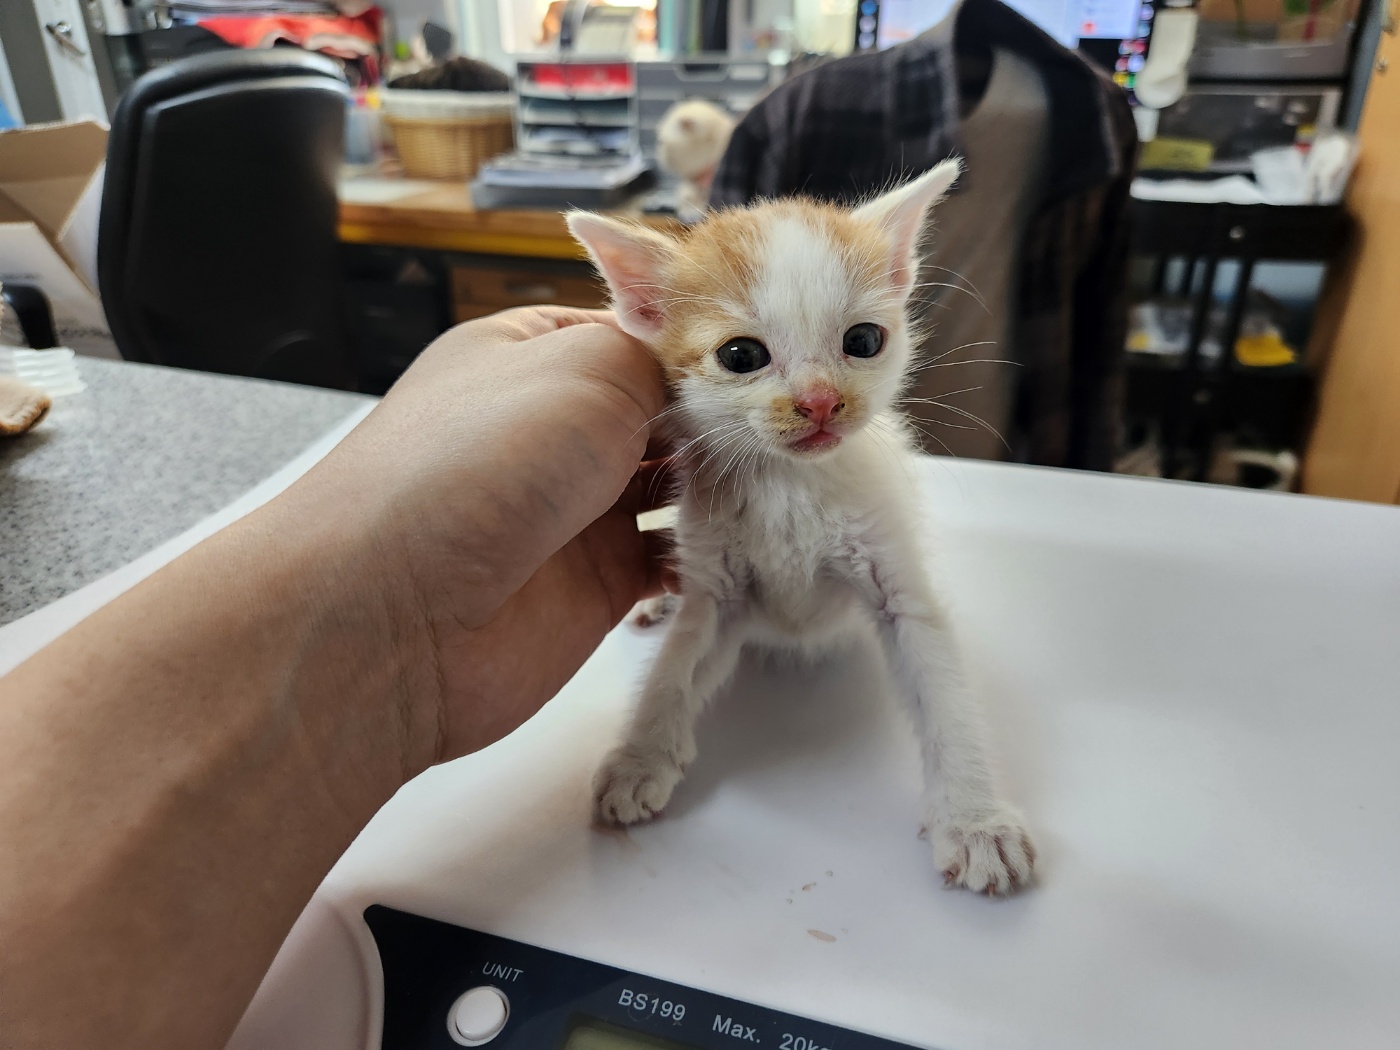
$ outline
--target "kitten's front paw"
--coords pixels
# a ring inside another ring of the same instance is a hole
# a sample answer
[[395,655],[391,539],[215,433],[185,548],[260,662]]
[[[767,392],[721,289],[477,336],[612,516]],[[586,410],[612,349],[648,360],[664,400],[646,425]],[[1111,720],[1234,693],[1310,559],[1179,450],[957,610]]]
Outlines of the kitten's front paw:
[[655,597],[645,599],[635,605],[628,617],[629,623],[640,628],[647,628],[658,625],[668,619],[678,607],[679,599],[670,593]]
[[656,751],[642,751],[627,745],[612,751],[596,775],[594,781],[595,817],[603,823],[628,825],[652,818],[661,812],[684,773],[683,769],[670,755]]
[[1009,809],[996,812],[986,819],[959,823],[935,823],[932,833],[935,860],[947,886],[960,886],[990,896],[1007,895],[1027,886],[1033,878],[1036,851],[1019,815]]

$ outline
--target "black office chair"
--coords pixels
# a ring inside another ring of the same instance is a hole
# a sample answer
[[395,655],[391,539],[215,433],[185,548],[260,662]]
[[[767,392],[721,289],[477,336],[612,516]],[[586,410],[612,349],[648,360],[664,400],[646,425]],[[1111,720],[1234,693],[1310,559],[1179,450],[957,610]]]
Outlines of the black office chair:
[[122,355],[129,360],[334,387],[355,388],[357,376],[343,328],[338,261],[336,180],[341,162],[348,91],[338,67],[330,59],[297,50],[279,49],[202,54],[153,70],[136,81],[120,101],[111,128],[98,243],[99,287],[112,334]]
[[5,309],[16,318],[27,347],[34,349],[45,349],[57,347],[58,341],[50,302],[44,292],[35,286],[10,282],[0,287],[0,299]]

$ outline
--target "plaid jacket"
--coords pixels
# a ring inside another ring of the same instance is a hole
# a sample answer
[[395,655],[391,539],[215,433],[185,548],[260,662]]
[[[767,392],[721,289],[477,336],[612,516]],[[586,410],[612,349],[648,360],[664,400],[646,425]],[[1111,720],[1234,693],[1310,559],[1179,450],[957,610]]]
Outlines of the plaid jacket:
[[[1039,71],[1046,87],[1049,123],[1042,195],[1027,228],[1021,257],[1015,324],[1015,357],[1022,363],[1011,435],[1007,435],[1018,460],[1049,465],[1110,470],[1119,437],[1127,311],[1127,209],[1137,138],[1127,98],[1110,78],[997,0],[964,0],[956,17],[959,47],[1003,48],[1020,55]],[[779,86],[739,122],[709,194],[712,205],[723,206],[794,194],[850,202],[918,174],[958,151],[958,74],[952,41],[930,34],[883,52],[858,54],[822,65]]]

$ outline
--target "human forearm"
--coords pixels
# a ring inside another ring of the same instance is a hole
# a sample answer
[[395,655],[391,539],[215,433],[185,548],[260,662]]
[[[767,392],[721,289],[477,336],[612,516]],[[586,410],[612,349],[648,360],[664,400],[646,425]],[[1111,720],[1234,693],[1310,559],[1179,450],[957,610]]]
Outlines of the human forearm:
[[4,680],[0,713],[0,852],[0,1025],[9,1046],[220,1047],[302,904],[357,831],[400,784],[437,755],[431,657],[415,646],[395,591],[382,586],[350,530],[309,522],[293,494],[195,550],[55,643]]
[[632,604],[656,584],[655,545],[637,531],[636,515],[656,487],[634,476],[663,396],[647,351],[592,313],[546,309],[512,312],[459,327],[429,347],[379,407],[318,466],[269,506],[199,547],[0,681],[0,1027],[6,1047],[220,1048],[287,931],[325,872],[372,814],[405,779],[432,762],[469,753],[511,731],[553,695]]

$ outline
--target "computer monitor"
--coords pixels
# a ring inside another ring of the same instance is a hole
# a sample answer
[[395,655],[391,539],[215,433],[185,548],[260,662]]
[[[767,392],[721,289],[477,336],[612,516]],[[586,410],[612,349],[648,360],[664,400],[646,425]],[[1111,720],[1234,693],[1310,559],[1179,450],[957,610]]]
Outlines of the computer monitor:
[[[1011,7],[1063,44],[1077,49],[1113,73],[1115,81],[1130,91],[1146,57],[1155,13],[1154,0],[1003,0]],[[954,0],[858,0],[855,48],[859,50],[883,49],[911,39],[946,18],[954,7]]]

